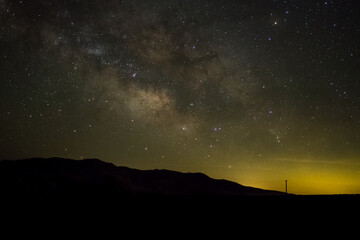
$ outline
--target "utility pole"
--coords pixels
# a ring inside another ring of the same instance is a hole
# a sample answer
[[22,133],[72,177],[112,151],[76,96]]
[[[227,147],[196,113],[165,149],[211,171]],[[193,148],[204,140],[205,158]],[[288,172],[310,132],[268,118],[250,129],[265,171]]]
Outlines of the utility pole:
[[287,181],[289,180],[285,180],[285,192],[287,195]]

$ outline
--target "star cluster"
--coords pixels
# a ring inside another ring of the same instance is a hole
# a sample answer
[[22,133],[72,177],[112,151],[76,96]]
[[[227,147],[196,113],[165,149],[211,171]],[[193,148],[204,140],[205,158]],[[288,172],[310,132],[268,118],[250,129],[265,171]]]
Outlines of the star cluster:
[[164,168],[185,171],[202,171],[214,177],[230,179],[244,184],[282,190],[283,179],[289,179],[289,186],[293,183],[295,193],[360,192],[360,123],[359,46],[360,32],[359,5],[353,1],[295,1],[290,0],[222,1],[209,0],[189,1],[136,1],[35,0],[0,0],[0,140],[0,158],[21,158],[39,156],[59,156],[77,158],[97,157],[116,164],[145,169]]

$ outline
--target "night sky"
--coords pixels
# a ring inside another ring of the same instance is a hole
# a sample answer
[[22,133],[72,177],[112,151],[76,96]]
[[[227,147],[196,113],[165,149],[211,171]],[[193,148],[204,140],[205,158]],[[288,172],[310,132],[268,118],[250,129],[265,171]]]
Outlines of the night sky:
[[14,159],[34,157],[98,158],[119,165],[142,169],[168,169],[186,172],[203,172],[211,177],[228,179],[245,185],[284,191],[284,180],[288,179],[288,191],[294,193],[360,193],[360,12],[359,1],[241,0],[234,1],[206,0],[121,1],[113,0],[0,0],[0,159]]

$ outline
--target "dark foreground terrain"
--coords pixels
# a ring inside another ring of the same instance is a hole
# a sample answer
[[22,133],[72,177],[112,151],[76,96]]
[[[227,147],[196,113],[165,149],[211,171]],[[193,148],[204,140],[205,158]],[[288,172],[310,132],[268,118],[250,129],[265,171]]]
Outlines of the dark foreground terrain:
[[182,173],[164,170],[143,171],[116,166],[95,159],[79,161],[53,158],[55,159],[34,159],[0,162],[0,178],[2,229],[14,236],[64,237],[68,238],[79,237],[126,239],[160,238],[165,239],[258,239],[270,238],[291,239],[308,239],[332,237],[346,238],[358,233],[360,207],[360,195],[305,196],[287,195],[279,192],[247,187],[225,180],[216,180],[199,173]]

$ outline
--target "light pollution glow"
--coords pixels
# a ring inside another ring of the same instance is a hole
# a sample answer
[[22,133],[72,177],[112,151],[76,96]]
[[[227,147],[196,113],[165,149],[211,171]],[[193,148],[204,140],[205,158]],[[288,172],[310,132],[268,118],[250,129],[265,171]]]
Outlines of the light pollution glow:
[[288,180],[288,192],[296,194],[358,194],[360,191],[360,183],[359,178],[360,168],[360,164],[354,164],[351,162],[342,161],[334,162],[330,161],[326,162],[303,160],[296,161],[288,160],[279,160],[281,161],[272,160],[271,162],[265,163],[258,163],[251,165],[231,165],[223,171],[215,173],[209,168],[208,175],[218,178],[226,178],[244,185],[257,187],[267,189],[272,189],[280,191],[285,191],[285,184],[284,180]]

